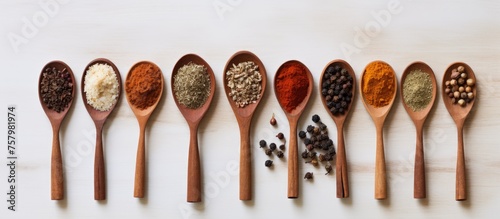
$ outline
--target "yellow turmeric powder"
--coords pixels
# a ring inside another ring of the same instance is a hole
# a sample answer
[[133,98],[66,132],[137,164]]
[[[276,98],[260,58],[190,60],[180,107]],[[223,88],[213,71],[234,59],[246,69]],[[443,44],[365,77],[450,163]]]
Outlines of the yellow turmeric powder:
[[392,100],[396,91],[395,82],[395,75],[391,67],[387,63],[376,61],[367,65],[362,80],[362,89],[363,95],[368,104],[378,108],[388,105]]

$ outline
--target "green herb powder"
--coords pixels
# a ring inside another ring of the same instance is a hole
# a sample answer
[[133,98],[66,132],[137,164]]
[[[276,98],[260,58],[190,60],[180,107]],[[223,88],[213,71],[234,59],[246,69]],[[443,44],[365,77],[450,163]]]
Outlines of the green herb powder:
[[406,77],[403,83],[403,96],[405,104],[410,107],[414,111],[419,111],[427,107],[430,102],[432,98],[433,87],[432,86],[432,82],[429,74],[419,69],[410,72]]
[[189,108],[194,109],[200,108],[206,101],[210,93],[210,78],[206,67],[202,65],[198,65],[193,63],[188,63],[180,68],[177,73],[174,77],[173,90],[174,88],[174,94],[179,103]]

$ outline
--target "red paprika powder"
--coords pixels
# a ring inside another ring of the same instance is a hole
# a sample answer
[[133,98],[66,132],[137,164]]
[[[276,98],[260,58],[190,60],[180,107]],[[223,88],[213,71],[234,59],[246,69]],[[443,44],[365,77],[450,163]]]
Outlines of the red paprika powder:
[[293,62],[288,62],[283,65],[279,70],[275,83],[276,85],[275,90],[278,100],[284,109],[289,113],[297,107],[304,99],[307,95],[309,85],[309,81],[306,68],[301,63]]

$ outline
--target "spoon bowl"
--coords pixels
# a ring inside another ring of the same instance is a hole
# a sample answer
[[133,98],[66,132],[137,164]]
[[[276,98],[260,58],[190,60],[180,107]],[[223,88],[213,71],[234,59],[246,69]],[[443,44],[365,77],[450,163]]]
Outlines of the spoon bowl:
[[[43,67],[39,77],[38,86],[39,86],[38,91],[39,98],[41,105],[51,124],[53,133],[52,149],[51,162],[51,200],[60,200],[64,199],[64,186],[63,167],[61,151],[59,137],[59,132],[61,124],[71,107],[75,96],[75,79],[72,70],[65,62],[55,60],[48,63]],[[59,70],[66,69],[70,76],[73,85],[71,94],[72,98],[67,107],[62,111],[58,113],[54,110],[48,108],[47,104],[44,103],[41,93],[41,84],[43,77],[44,70],[48,68],[55,68]]]
[[[187,202],[201,202],[201,177],[200,162],[198,146],[197,132],[199,124],[209,108],[215,93],[215,77],[213,71],[207,62],[197,55],[193,54],[187,54],[179,59],[173,69],[171,79],[171,84],[172,94],[174,98],[174,101],[189,125],[190,133],[190,140],[188,160],[187,198]],[[180,68],[191,62],[196,64],[205,66],[210,79],[210,92],[208,97],[200,108],[192,109],[180,103],[175,94],[174,88],[175,78]]]
[[[82,76],[81,87],[82,96],[85,107],[87,110],[96,127],[96,146],[95,151],[94,174],[94,200],[106,200],[106,184],[104,156],[102,138],[102,130],[105,122],[108,117],[114,109],[121,95],[121,77],[118,69],[110,60],[102,58],[98,58],[90,62],[86,67],[84,72]],[[85,78],[87,74],[87,70],[95,64],[106,64],[112,67],[114,71],[119,85],[118,90],[118,95],[116,101],[109,110],[105,111],[101,111],[96,109],[89,104],[87,100],[86,93],[84,90],[85,86]]]
[[443,100],[446,107],[449,113],[453,119],[457,126],[458,138],[457,160],[456,177],[456,201],[463,201],[467,199],[466,186],[465,161],[464,147],[463,136],[463,129],[465,121],[469,114],[477,99],[477,84],[473,87],[472,91],[475,98],[465,106],[461,106],[457,104],[453,104],[451,99],[447,95],[444,90],[445,90],[446,86],[445,82],[450,79],[453,69],[457,69],[459,66],[463,66],[469,78],[476,80],[474,72],[470,66],[465,63],[461,62],[457,62],[450,65],[447,69],[444,74],[442,84],[442,90]]
[[363,91],[364,82],[364,78],[366,71],[366,67],[361,76],[360,89],[363,103],[375,124],[376,128],[377,136],[376,155],[375,178],[375,199],[381,200],[387,198],[387,189],[386,176],[385,157],[384,153],[383,132],[383,128],[385,120],[395,100],[397,91],[397,80],[395,72],[390,65],[385,62],[381,61],[373,61],[367,65],[367,67],[375,63],[381,63],[389,67],[391,71],[394,75],[394,82],[392,86],[394,86],[394,92],[391,98],[391,100],[387,105],[380,107],[376,107],[369,104],[366,99],[365,94]]
[[[414,198],[419,199],[426,198],[425,167],[424,151],[423,142],[423,126],[427,117],[433,106],[436,98],[437,90],[437,84],[436,79],[434,73],[430,67],[426,64],[422,62],[414,62],[407,67],[404,72],[401,78],[401,83],[402,89],[400,89],[400,93],[402,102],[405,109],[412,120],[416,128],[416,151],[415,156],[414,179]],[[405,80],[409,73],[414,71],[419,70],[429,75],[431,80],[432,92],[431,100],[430,101],[425,108],[415,111],[408,105],[406,99],[405,101],[404,92]]]
[[[129,104],[138,121],[140,130],[139,140],[137,153],[136,164],[135,178],[134,187],[134,197],[139,198],[144,198],[145,170],[145,132],[146,126],[150,116],[156,108],[163,94],[164,86],[164,81],[161,70],[157,65],[151,62],[147,61],[140,61],[132,66],[127,75],[125,85],[126,97]],[[160,77],[160,84],[159,86],[160,92],[157,98],[154,103],[150,106],[144,109],[142,109],[132,103],[131,99],[127,91],[129,86],[127,82],[131,79],[132,73],[135,68],[144,64],[150,65],[159,72]]]
[[[259,58],[254,54],[248,51],[240,51],[231,56],[229,60],[228,60],[224,69],[223,76],[224,89],[230,105],[237,119],[240,131],[240,192],[239,196],[240,200],[252,200],[252,177],[251,156],[250,129],[253,115],[263,96],[267,85],[267,79],[265,67]],[[229,94],[231,90],[228,86],[228,79],[226,78],[226,74],[233,65],[237,65],[242,62],[246,62],[248,61],[252,61],[258,66],[258,70],[261,75],[261,86],[260,97],[255,102],[242,107],[237,106],[236,103]]]
[[[290,60],[281,65],[278,69],[276,73],[274,79],[274,90],[279,103],[285,114],[289,122],[290,128],[290,135],[288,161],[288,187],[287,192],[288,198],[298,198],[299,188],[298,182],[299,178],[298,171],[298,150],[297,133],[297,129],[298,121],[308,102],[310,98],[312,92],[313,86],[313,78],[310,71],[304,64],[299,61],[295,60]],[[287,111],[285,106],[281,101],[279,97],[279,91],[277,87],[277,81],[279,80],[279,76],[283,73],[283,68],[291,64],[298,65],[303,67],[307,76],[308,80],[308,86],[307,93],[302,102],[293,109],[291,111]]]
[[336,174],[337,198],[349,198],[349,192],[347,163],[343,130],[345,121],[349,113],[352,108],[352,104],[354,101],[356,86],[356,77],[354,71],[350,65],[346,61],[337,59],[329,62],[323,70],[320,79],[319,93],[323,92],[322,91],[322,87],[324,80],[324,76],[330,66],[340,66],[347,71],[352,78],[352,88],[351,92],[352,96],[351,101],[348,105],[348,107],[343,114],[338,114],[334,115],[330,110],[324,97],[321,94],[321,98],[323,105],[330,116],[334,121],[336,125],[337,129],[337,149],[336,170]]

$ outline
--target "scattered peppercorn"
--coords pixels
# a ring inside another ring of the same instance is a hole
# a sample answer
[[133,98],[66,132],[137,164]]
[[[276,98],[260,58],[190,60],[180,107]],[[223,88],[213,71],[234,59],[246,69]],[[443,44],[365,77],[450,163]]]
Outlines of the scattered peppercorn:
[[284,144],[281,144],[279,147],[280,150],[285,150],[286,148]]
[[284,134],[280,132],[280,133],[277,134],[276,137],[281,140],[284,138]]
[[299,137],[302,139],[306,137],[306,132],[302,131],[299,132]]
[[330,162],[323,163],[326,161],[332,161],[336,154],[334,146],[333,141],[328,135],[328,131],[327,126],[323,123],[321,121],[317,115],[314,115],[312,119],[317,125],[307,125],[307,132],[301,131],[304,135],[303,142],[306,148],[302,153],[302,157],[306,163],[309,163],[315,167],[320,165],[320,162],[325,164],[325,168],[329,174],[333,168]]
[[308,163],[309,163],[316,167],[316,165],[317,167],[319,163],[316,157],[314,157],[310,160],[305,162]]
[[330,165],[329,163],[325,165],[326,174],[324,175],[327,175],[331,172],[333,168],[332,169],[331,163]]
[[309,180],[313,179],[313,173],[311,172],[306,172],[305,177],[304,175],[304,179]]
[[318,160],[321,162],[325,161],[324,154],[321,154],[318,156]]
[[312,120],[314,123],[318,123],[320,121],[320,117],[316,114],[314,116],[313,114]]
[[277,147],[275,143],[271,143],[269,146],[269,147],[271,151],[275,151]]
[[260,146],[260,148],[266,147],[267,144],[265,140],[260,140],[259,144]]
[[307,130],[308,133],[312,133],[314,130],[314,126],[310,125],[309,125],[306,130]]
[[282,158],[284,155],[283,151],[277,151],[276,155],[277,155],[278,158]]
[[273,114],[271,120],[270,118],[270,123],[273,127],[274,126],[278,123],[277,122],[275,118],[274,114]]
[[307,148],[304,152],[303,151],[301,155],[303,159],[305,159],[309,157],[308,155],[308,151]]
[[267,167],[271,167],[273,165],[273,161],[269,160],[266,160],[265,163],[266,168]]
[[313,151],[309,151],[308,153],[308,157],[311,158],[315,158],[317,154],[317,152]]
[[265,150],[265,154],[269,156],[272,154],[272,150],[267,148]]

